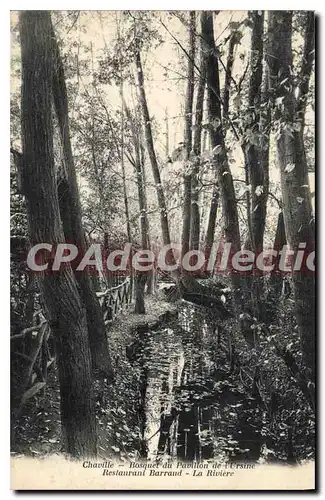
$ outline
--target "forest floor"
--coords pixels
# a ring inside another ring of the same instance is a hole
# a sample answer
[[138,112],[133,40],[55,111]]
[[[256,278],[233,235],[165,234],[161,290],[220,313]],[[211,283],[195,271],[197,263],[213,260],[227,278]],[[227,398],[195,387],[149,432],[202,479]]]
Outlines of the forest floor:
[[109,344],[115,378],[114,384],[100,387],[100,383],[97,384],[96,392],[101,394],[97,401],[99,450],[99,457],[104,458],[117,458],[123,461],[129,458],[135,458],[137,451],[141,449],[142,443],[141,429],[143,414],[141,395],[141,368],[136,359],[135,352],[139,349],[141,332],[152,330],[159,326],[163,326],[172,319],[177,312],[177,305],[165,301],[163,293],[154,295],[145,295],[145,301],[146,315],[133,314],[134,305],[130,306],[121,313],[109,329],[108,334]]
[[[132,345],[136,345],[137,333],[138,329],[154,328],[176,314],[177,305],[166,302],[163,295],[145,295],[146,315],[137,315],[133,313],[134,304],[124,310],[108,329],[108,338],[112,362],[115,373],[115,384],[108,384],[104,381],[95,381],[96,409],[96,416],[98,427],[98,442],[99,454],[101,458],[110,458],[118,456],[121,460],[134,456],[134,450],[141,448],[141,439],[138,402],[140,373],[137,365],[132,358]],[[15,427],[15,435],[11,446],[13,456],[26,455],[37,457],[61,452],[60,395],[57,373],[57,369],[51,369],[48,375],[48,382],[43,394],[34,397],[26,405],[20,418]]]
[[[120,350],[122,338],[124,340],[123,344],[125,349],[131,344],[138,329],[149,328],[154,328],[160,323],[167,320],[177,312],[177,304],[166,302],[162,294],[159,292],[155,295],[145,295],[145,304],[146,314],[139,315],[133,312],[134,306],[133,304],[124,310],[116,319],[108,331],[109,344],[111,349],[112,359],[118,362],[118,354]],[[117,352],[115,353],[117,347]]]

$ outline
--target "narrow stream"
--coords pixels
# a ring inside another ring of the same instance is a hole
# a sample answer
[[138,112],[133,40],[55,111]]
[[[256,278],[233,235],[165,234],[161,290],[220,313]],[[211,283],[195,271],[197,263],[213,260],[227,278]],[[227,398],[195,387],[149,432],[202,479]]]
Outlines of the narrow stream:
[[233,365],[229,338],[223,331],[222,324],[202,310],[184,302],[176,320],[166,327],[145,333],[142,338],[138,361],[141,367],[140,395],[141,394],[140,416],[144,446],[140,453],[144,458],[155,459],[159,456],[184,460],[228,459],[235,460],[257,460],[260,455],[262,443],[261,431],[263,414],[260,405],[243,384]]

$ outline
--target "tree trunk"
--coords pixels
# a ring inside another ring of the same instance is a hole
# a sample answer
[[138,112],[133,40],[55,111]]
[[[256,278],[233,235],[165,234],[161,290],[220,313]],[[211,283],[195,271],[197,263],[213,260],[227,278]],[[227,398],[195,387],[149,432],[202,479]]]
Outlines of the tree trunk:
[[307,11],[305,14],[306,18],[305,21],[304,44],[302,62],[300,73],[299,93],[297,97],[297,115],[302,124],[301,132],[303,132],[305,121],[305,116],[307,100],[309,88],[310,77],[313,65],[315,54],[315,16],[313,11]]
[[[213,159],[216,169],[216,183],[213,189],[206,240],[206,247],[207,259],[209,256],[214,238],[216,220],[219,197],[219,193],[221,194],[224,222],[224,229],[226,241],[232,243],[232,253],[240,249],[240,241],[238,217],[235,194],[232,177],[228,162],[223,133],[219,71],[217,51],[214,40],[213,25],[213,17],[212,13],[203,12],[201,18],[202,35],[205,45],[207,72],[208,98],[208,112],[210,141],[213,153]],[[229,90],[231,75],[232,61],[234,49],[237,40],[237,36],[233,36],[230,42],[230,52],[227,65],[224,98],[224,117],[228,118],[229,94]]]
[[[134,147],[135,154],[134,163],[138,193],[138,199],[140,215],[141,248],[146,251],[149,247],[148,222],[146,211],[145,190],[141,160],[141,155],[139,137],[139,131],[137,131],[134,121],[134,117],[131,116],[129,109],[125,106],[126,113],[130,126]],[[144,290],[147,280],[147,272],[138,271],[136,272],[135,287],[135,313],[145,314]]]
[[217,176],[217,180],[220,190],[223,211],[224,223],[224,231],[226,241],[231,243],[233,252],[240,250],[240,238],[237,208],[233,180],[229,167],[222,129],[221,105],[218,61],[213,30],[213,12],[202,12],[201,16],[202,30],[202,35],[206,45],[207,76],[208,92],[208,113],[210,126],[209,129],[211,145],[213,150],[213,160],[215,165]]
[[187,85],[185,105],[185,130],[184,134],[185,154],[185,165],[183,201],[183,219],[182,238],[181,242],[182,246],[182,259],[189,250],[190,242],[191,216],[191,178],[192,180],[190,161],[192,146],[192,114],[194,90],[194,69],[195,47],[195,12],[191,10],[190,15],[189,38],[189,51],[188,64]]
[[148,249],[149,238],[148,231],[148,220],[146,210],[146,199],[145,186],[143,174],[141,152],[141,147],[140,142],[141,138],[139,129],[136,125],[134,116],[132,116],[130,111],[125,104],[125,109],[127,118],[130,126],[134,148],[135,155],[134,162],[134,166],[136,177],[136,181],[138,192],[138,199],[140,215],[140,225],[141,243],[142,249]]
[[145,314],[145,312],[144,291],[147,279],[147,275],[142,272],[137,272],[135,276],[135,307],[134,312],[137,314]]
[[[61,135],[65,167],[63,176],[59,182],[59,192],[60,210],[64,233],[67,242],[75,244],[79,251],[79,261],[86,250],[86,240],[82,224],[81,209],[76,174],[70,139],[67,92],[62,62],[52,25],[51,26],[51,37],[54,56],[53,91],[54,103]],[[111,377],[112,372],[107,339],[106,329],[101,309],[87,269],[80,272],[74,272],[79,285],[80,295],[86,309],[89,340],[92,358],[92,364],[94,371],[97,375]]]
[[[245,134],[243,149],[245,160],[245,175],[246,185],[251,187],[246,191],[248,232],[249,236],[249,248],[257,255],[263,251],[269,183],[268,165],[269,139],[270,130],[269,123],[269,116],[267,75],[264,75],[264,86],[262,95],[263,79],[263,46],[264,24],[264,13],[259,11],[250,11],[249,15],[252,23],[250,70],[248,93],[248,112],[246,117]],[[263,280],[259,275],[259,270],[254,268],[252,276],[247,276],[246,284],[250,290],[253,301],[253,316],[261,317],[261,299],[263,288]]]
[[[278,255],[273,261],[274,269],[271,271],[269,287],[269,291],[267,301],[267,315],[266,322],[270,322],[274,321],[275,314],[278,308],[283,284],[283,275],[281,271],[279,271],[279,264],[281,256]],[[287,244],[286,238],[283,213],[281,210],[278,215],[277,225],[273,248],[277,253]]]
[[203,109],[206,79],[206,67],[204,53],[204,43],[201,37],[200,66],[200,72],[199,83],[197,93],[195,116],[195,125],[193,141],[194,164],[191,185],[192,183],[191,224],[191,241],[190,248],[193,250],[199,250],[200,234],[200,219],[199,196],[199,191],[198,180],[201,158],[200,159],[201,151]]
[[[286,237],[284,221],[283,212],[279,212],[275,237],[273,249],[278,252],[285,246],[287,242]],[[283,277],[281,271],[279,273],[279,269],[280,255],[275,259],[275,265],[274,269],[271,273],[271,283],[273,278],[279,278],[278,283],[275,287],[276,297],[279,298],[281,293]]]
[[[222,210],[224,225],[225,242],[231,243],[230,258],[241,249],[237,205],[232,175],[230,169],[224,139],[222,122],[218,60],[217,52],[214,39],[213,20],[213,12],[203,12],[201,16],[202,28],[203,37],[206,43],[207,71],[208,99],[208,110],[210,139],[213,155],[213,161],[215,166],[217,177],[217,185],[215,188],[219,187],[222,204]],[[231,277],[234,294],[234,305],[239,318],[240,312],[246,308],[247,300],[246,287],[244,281],[231,267]],[[255,336],[248,323],[240,318],[240,326],[242,334],[248,343],[253,347],[255,342]]]
[[[140,139],[139,143],[140,149],[140,159],[143,182],[144,189],[143,194],[145,217],[147,230],[148,248],[151,248],[150,240],[150,228],[148,214],[147,196],[146,187],[146,178],[145,155],[145,149],[143,143],[143,132],[141,124],[140,127]],[[155,294],[155,264],[151,270],[148,275],[146,292],[149,294]]]
[[121,162],[122,175],[123,187],[123,194],[125,211],[126,223],[127,234],[128,242],[132,243],[132,238],[130,220],[130,214],[128,198],[127,191],[126,178],[124,160],[124,105],[123,82],[123,77],[121,76],[120,90],[121,104],[121,148],[120,152]]
[[210,205],[210,209],[209,213],[208,224],[205,239],[205,246],[206,260],[210,259],[209,258],[212,247],[214,240],[215,230],[219,200],[220,195],[217,183],[213,188],[213,190]]
[[228,118],[229,109],[230,91],[231,82],[232,76],[232,71],[234,60],[234,54],[236,45],[239,43],[241,35],[238,31],[233,31],[230,37],[226,68],[225,77],[223,99],[223,115],[224,119]]
[[[276,96],[281,101],[283,108],[276,106],[274,112],[274,119],[279,121],[279,128],[277,140],[277,155],[280,168],[285,229],[288,242],[292,250],[296,253],[301,242],[306,244],[305,255],[315,250],[313,217],[309,184],[307,164],[303,141],[303,124],[302,119],[297,113],[301,106],[300,102],[307,97],[300,93],[298,102],[294,96],[294,89],[291,69],[292,65],[292,12],[284,11],[271,11],[269,15],[269,31],[270,35],[267,60],[270,71],[270,79]],[[315,285],[314,276],[304,262],[300,271],[293,271],[293,282],[296,310],[296,317],[299,329],[303,358],[311,379],[315,381]],[[308,71],[302,78],[309,79]]]
[[[171,242],[170,237],[166,203],[157,160],[153,141],[150,118],[144,85],[143,71],[142,68],[140,52],[136,51],[135,60],[136,65],[139,91],[139,96],[143,119],[147,147],[152,169],[155,185],[157,195],[158,205],[160,213],[160,218],[162,233],[163,245],[170,245]],[[167,255],[166,259],[171,266],[175,264],[174,254],[171,250]]]
[[246,131],[246,139],[243,147],[244,151],[248,175],[248,183],[251,187],[251,195],[250,199],[251,203],[250,211],[251,227],[251,247],[254,252],[262,252],[266,215],[266,206],[268,193],[264,191],[264,169],[262,153],[262,142],[260,138],[260,132],[267,133],[260,130],[261,100],[261,94],[263,71],[263,49],[264,13],[259,11],[251,11],[250,15],[253,23],[251,41],[250,77],[249,81],[248,100],[248,104],[249,108],[248,113]]
[[169,119],[168,114],[168,110],[169,109],[165,108],[165,120],[164,118],[165,124],[165,150],[166,160],[170,159],[169,158],[169,125],[168,121]]
[[[23,177],[27,208],[30,241],[32,245],[43,242],[55,245],[65,241],[61,224],[53,152],[52,96],[52,84],[54,63],[53,59],[52,30],[49,11],[25,11],[20,14],[20,26],[22,69],[22,145],[24,162]],[[92,386],[90,354],[88,340],[86,312],[78,293],[77,284],[70,266],[66,266],[56,274],[39,273],[38,282],[48,321],[53,333],[55,341],[59,374],[61,403],[61,419],[66,451],[75,458],[96,455],[96,426]],[[43,253],[43,262],[47,259]]]

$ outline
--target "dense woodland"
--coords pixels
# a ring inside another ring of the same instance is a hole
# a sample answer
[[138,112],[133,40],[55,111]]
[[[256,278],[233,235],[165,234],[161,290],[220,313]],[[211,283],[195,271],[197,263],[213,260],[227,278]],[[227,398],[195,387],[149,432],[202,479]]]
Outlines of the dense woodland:
[[[24,11],[12,14],[11,115],[11,433],[13,454],[38,455],[61,452],[73,457],[99,456],[121,458],[239,459],[296,463],[314,458],[315,406],[315,278],[303,259],[301,268],[285,274],[276,272],[220,273],[205,270],[189,276],[179,263],[189,250],[202,250],[208,258],[215,242],[230,243],[234,252],[247,248],[257,254],[267,249],[280,250],[285,246],[296,256],[302,242],[309,253],[314,251],[314,12],[304,11],[197,11],[185,12],[125,11]],[[180,245],[178,251],[170,250],[167,259],[176,269],[171,273],[159,271],[116,273],[77,272],[69,263],[57,273],[31,273],[26,263],[29,247],[41,242],[75,244],[84,254],[93,242],[99,242],[107,253],[131,243],[133,251],[155,249],[172,243]]]

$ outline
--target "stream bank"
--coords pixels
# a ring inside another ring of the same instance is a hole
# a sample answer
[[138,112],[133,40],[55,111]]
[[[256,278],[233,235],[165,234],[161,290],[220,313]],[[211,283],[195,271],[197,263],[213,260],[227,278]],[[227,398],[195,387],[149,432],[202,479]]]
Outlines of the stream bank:
[[[146,315],[135,315],[129,310],[120,315],[107,332],[115,374],[114,384],[95,382],[97,423],[98,427],[98,460],[143,461],[153,463],[158,461],[197,462],[236,462],[277,461],[294,463],[304,441],[304,430],[310,423],[301,411],[301,430],[292,429],[283,419],[286,411],[287,400],[277,399],[277,406],[266,406],[267,395],[255,390],[254,371],[249,351],[238,334],[235,347],[236,324],[233,318],[223,320],[212,310],[181,301],[174,304],[164,302],[160,296],[146,296]],[[45,397],[31,401],[21,422],[22,432],[17,435],[24,436],[15,448],[16,453],[38,456],[60,452],[59,391],[56,370],[52,370]],[[284,373],[283,367],[278,361],[270,366],[262,356],[259,361],[261,375],[267,381],[271,375],[278,385]]]

